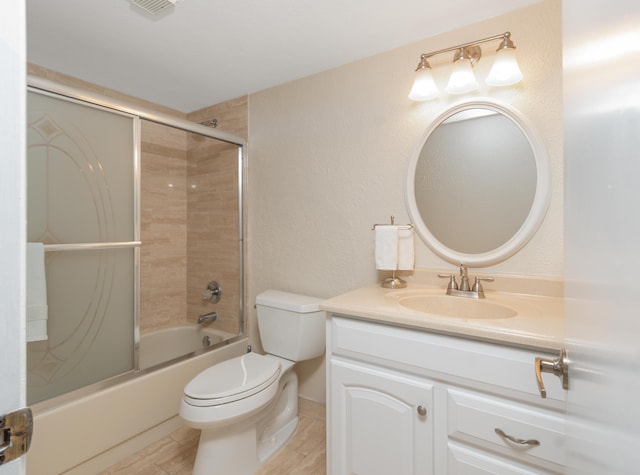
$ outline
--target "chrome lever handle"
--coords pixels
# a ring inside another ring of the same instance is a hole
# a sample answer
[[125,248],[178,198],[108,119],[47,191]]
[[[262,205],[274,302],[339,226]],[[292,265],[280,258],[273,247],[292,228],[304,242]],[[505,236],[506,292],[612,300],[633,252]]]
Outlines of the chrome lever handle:
[[547,394],[542,377],[542,373],[552,373],[561,378],[563,389],[568,390],[568,369],[567,354],[565,349],[563,349],[558,358],[553,360],[539,357],[535,358],[535,373],[539,391],[542,398],[546,398]]
[[507,434],[502,430],[498,428],[495,428],[495,433],[501,437],[508,440],[513,443],[521,445],[540,446],[540,442],[536,439],[524,439],[516,438],[512,436]]

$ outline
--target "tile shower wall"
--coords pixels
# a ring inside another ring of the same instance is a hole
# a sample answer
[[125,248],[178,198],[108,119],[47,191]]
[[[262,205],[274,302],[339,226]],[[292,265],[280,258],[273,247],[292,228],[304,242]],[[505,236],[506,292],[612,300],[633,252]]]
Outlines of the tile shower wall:
[[142,120],[141,161],[141,237],[142,241],[140,267],[140,329],[141,333],[185,323],[187,265],[187,171],[186,132]]
[[[199,314],[215,310],[218,314],[217,327],[230,332],[238,332],[238,319],[240,299],[239,287],[240,277],[239,260],[240,244],[238,240],[238,147],[193,134],[189,134],[188,140],[187,191],[188,208],[187,215],[187,266],[189,270],[187,278],[187,312],[189,321],[195,320]],[[198,122],[216,119],[222,130],[243,137],[247,137],[247,98],[239,98],[220,105],[207,108],[188,115],[188,120]],[[201,294],[210,280],[217,280],[222,290],[222,300],[214,305],[202,299]]]

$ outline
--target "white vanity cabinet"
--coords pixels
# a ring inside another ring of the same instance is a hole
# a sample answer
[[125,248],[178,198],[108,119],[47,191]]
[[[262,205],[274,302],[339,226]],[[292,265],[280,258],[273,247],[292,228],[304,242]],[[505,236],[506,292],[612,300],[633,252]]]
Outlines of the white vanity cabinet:
[[545,375],[546,399],[540,397],[535,376],[534,361],[539,356],[553,358],[553,354],[360,320],[333,314],[327,321],[327,415],[328,473],[332,475],[478,474],[547,474],[562,473],[564,462],[564,417],[565,396],[560,380],[551,375]]

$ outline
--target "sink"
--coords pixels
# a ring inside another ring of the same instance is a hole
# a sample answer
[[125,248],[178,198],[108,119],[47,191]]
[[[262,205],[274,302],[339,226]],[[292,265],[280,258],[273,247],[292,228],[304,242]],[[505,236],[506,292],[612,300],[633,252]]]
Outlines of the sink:
[[496,319],[516,317],[517,313],[514,309],[495,303],[482,300],[444,295],[421,295],[405,297],[399,300],[400,305],[413,310],[430,314],[435,315],[468,319]]

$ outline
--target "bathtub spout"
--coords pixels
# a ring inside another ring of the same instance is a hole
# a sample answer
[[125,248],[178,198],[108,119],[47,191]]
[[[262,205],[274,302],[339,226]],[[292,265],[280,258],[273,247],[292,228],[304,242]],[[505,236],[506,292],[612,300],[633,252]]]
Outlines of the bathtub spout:
[[217,312],[212,312],[204,314],[203,314],[198,317],[197,323],[200,324],[206,323],[210,323],[216,320],[217,318]]

